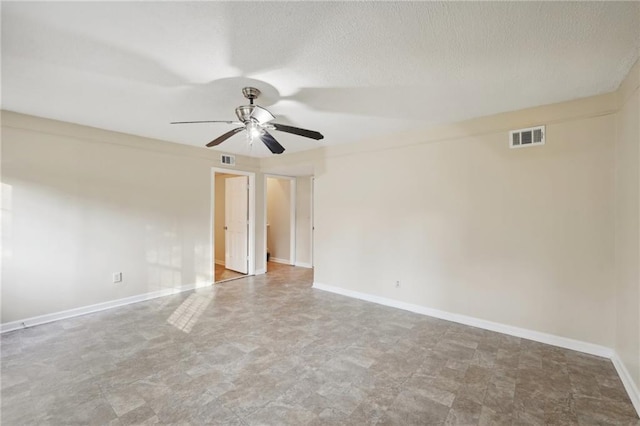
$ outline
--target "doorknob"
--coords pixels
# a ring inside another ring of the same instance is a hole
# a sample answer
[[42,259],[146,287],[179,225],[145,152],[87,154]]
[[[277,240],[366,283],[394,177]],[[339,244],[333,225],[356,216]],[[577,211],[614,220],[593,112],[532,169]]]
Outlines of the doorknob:
[[224,230],[227,230],[229,228],[226,226],[224,226]]

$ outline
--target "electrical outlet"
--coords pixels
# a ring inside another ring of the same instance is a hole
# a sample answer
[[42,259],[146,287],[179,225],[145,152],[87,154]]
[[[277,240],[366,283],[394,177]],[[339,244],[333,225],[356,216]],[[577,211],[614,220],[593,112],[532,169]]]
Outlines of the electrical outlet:
[[120,272],[116,273],[113,273],[113,283],[118,283],[122,282],[122,273]]
[[395,283],[395,287],[398,288],[400,288],[400,282],[398,279]]

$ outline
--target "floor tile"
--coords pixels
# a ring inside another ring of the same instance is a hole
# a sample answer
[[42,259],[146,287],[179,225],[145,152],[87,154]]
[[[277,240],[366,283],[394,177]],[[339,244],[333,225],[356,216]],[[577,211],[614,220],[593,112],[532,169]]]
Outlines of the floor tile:
[[120,425],[143,424],[319,425],[391,424],[402,425],[531,425],[560,424],[638,425],[638,419],[613,365],[609,360],[312,289],[313,270],[270,263],[267,275],[241,278],[209,287],[1,335],[1,408],[3,424],[93,424]]

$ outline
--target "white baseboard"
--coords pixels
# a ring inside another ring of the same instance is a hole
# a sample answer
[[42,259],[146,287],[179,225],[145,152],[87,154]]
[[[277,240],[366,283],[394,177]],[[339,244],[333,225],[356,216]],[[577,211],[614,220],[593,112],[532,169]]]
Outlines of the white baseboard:
[[458,323],[535,341],[610,359],[616,369],[621,380],[638,415],[640,416],[640,393],[636,384],[617,354],[613,349],[599,345],[550,334],[466,316],[434,309],[373,295],[315,282],[313,288],[383,305],[413,312]]
[[223,260],[216,259],[214,260],[215,264],[225,266],[225,261]]
[[210,282],[202,282],[204,283],[190,284],[175,288],[169,288],[134,296],[77,308],[38,316],[0,324],[0,333],[3,333],[60,320],[74,317],[97,312],[117,307],[140,302],[179,293],[192,290],[199,288],[211,286]]
[[286,259],[282,259],[278,258],[270,257],[269,261],[271,262],[283,264],[291,265],[290,260]]
[[295,261],[294,266],[299,267],[309,268],[310,269],[314,267],[309,263],[305,262],[296,262]]
[[387,306],[401,309],[462,324],[523,338],[607,358],[611,358],[614,352],[611,348],[599,345],[545,333],[462,315],[448,312],[377,296],[319,283],[314,283],[313,288],[367,301]]
[[611,360],[614,366],[635,409],[640,417],[640,392],[637,386],[629,372],[619,357],[617,353],[614,352]]
[[256,269],[255,271],[255,275],[267,274],[266,273],[266,268],[261,268],[263,269]]
[[[565,348],[611,359],[636,411],[640,416],[640,393],[633,379],[615,351],[603,346],[527,329],[512,326],[439,310],[333,286],[314,282],[313,288],[341,295],[450,321]],[[97,312],[117,307],[140,302],[209,286],[212,283],[204,282],[165,289],[134,296],[58,312],[0,324],[0,333],[8,332],[37,325]],[[265,269],[257,269],[255,275],[267,273]]]

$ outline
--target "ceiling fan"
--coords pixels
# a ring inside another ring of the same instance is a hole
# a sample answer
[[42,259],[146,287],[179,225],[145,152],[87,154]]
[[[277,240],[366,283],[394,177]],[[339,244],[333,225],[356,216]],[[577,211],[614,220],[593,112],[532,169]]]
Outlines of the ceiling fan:
[[321,140],[325,137],[319,132],[270,122],[276,118],[266,109],[254,104],[254,100],[257,99],[261,92],[257,88],[251,87],[246,87],[241,90],[245,98],[249,99],[250,104],[237,107],[235,111],[239,121],[198,121],[172,122],[171,124],[214,123],[219,123],[236,124],[241,126],[227,132],[205,145],[211,147],[218,145],[237,133],[246,130],[249,143],[252,143],[254,139],[259,138],[273,154],[281,154],[286,150],[269,132],[270,129],[293,134],[317,140]]

